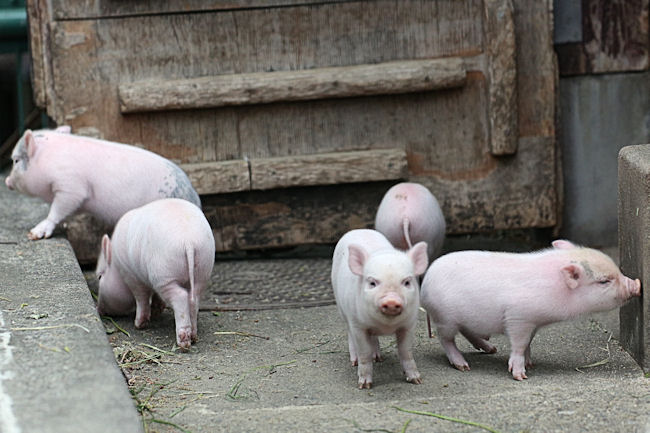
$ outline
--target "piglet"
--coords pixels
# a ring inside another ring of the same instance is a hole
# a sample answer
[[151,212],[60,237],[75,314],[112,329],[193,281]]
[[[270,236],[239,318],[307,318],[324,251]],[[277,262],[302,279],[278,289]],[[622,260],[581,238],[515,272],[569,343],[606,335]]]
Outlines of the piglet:
[[379,206],[375,220],[375,229],[380,232],[398,249],[405,250],[410,248],[416,243],[422,241],[426,242],[428,246],[428,256],[431,261],[441,255],[446,227],[444,216],[436,198],[426,187],[420,184],[404,182],[393,186],[385,194]]
[[382,234],[374,230],[362,229],[349,231],[339,240],[334,251],[331,277],[335,298],[339,311],[347,326],[350,358],[353,365],[358,365],[358,385],[360,389],[372,387],[372,362],[381,360],[378,336],[396,334],[399,359],[408,382],[419,384],[421,380],[411,350],[419,308],[418,283],[418,276],[425,273],[428,263],[426,242],[419,242],[407,252],[397,251]]
[[509,337],[511,348],[508,366],[515,380],[527,379],[526,368],[531,366],[530,343],[538,328],[552,323],[570,319],[582,314],[609,310],[620,306],[632,297],[641,295],[641,282],[624,276],[608,256],[596,250],[577,246],[567,240],[555,240],[552,248],[536,252],[519,254],[481,251],[464,251],[447,254],[434,261],[426,273],[422,284],[421,301],[436,325],[440,341],[450,363],[461,371],[470,370],[469,366],[455,344],[455,335],[460,332],[476,349],[492,354],[498,349],[488,342],[492,334],[505,334]]
[[136,309],[135,325],[137,329],[146,326],[150,318],[152,294],[156,294],[174,310],[177,345],[186,351],[197,338],[197,318],[201,293],[208,283],[215,260],[215,243],[211,228],[201,210],[195,205],[185,200],[172,198],[155,201],[128,212],[118,221],[111,240],[107,235],[103,235],[96,273],[99,283],[99,293],[97,309],[100,314],[127,314]]
[[52,130],[26,131],[16,145],[12,153],[13,167],[5,182],[8,188],[52,203],[47,218],[32,228],[28,235],[31,240],[50,237],[57,224],[77,211],[87,211],[111,226],[127,211],[161,198],[182,198],[200,207],[199,197],[186,174],[174,163],[154,153],[132,146],[70,134],[70,127],[65,126]]

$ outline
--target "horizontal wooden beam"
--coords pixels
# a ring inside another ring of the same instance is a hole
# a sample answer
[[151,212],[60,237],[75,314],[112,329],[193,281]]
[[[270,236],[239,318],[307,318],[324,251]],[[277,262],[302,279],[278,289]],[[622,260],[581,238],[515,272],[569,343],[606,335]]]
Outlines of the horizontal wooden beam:
[[456,57],[436,59],[400,61],[383,63],[289,71],[266,72],[220,75],[178,80],[152,80],[121,84],[118,89],[121,113],[209,108],[227,106],[321,99],[418,92],[464,86],[466,75],[463,59]]
[[181,168],[185,171],[197,192],[200,194],[210,194],[225,193],[248,190],[250,189],[250,176],[248,164],[245,160],[231,160],[227,161],[186,164],[182,164]]
[[197,192],[201,195],[302,186],[325,185],[345,183],[366,182],[401,179],[407,177],[407,166],[406,151],[399,149],[379,149],[375,150],[341,152],[301,156],[294,156],[211,162],[188,164],[182,164],[181,168],[186,172]]
[[333,153],[301,156],[282,157],[263,159],[251,159],[251,181],[252,189],[260,190],[298,186],[323,185],[401,179],[407,177],[407,166],[406,151],[399,149],[379,149],[373,150]]

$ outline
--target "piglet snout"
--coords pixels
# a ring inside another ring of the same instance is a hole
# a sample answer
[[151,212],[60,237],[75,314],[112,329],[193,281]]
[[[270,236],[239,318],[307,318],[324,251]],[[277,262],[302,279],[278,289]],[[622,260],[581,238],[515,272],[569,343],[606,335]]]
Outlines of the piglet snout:
[[641,283],[639,279],[635,279],[633,282],[630,278],[627,278],[626,283],[627,283],[627,287],[631,296],[640,296],[641,294]]
[[9,190],[13,190],[13,186],[11,181],[11,177],[7,177],[5,180],[5,183]]
[[396,296],[392,295],[393,296],[389,295],[382,298],[380,305],[380,310],[383,314],[391,316],[396,316],[402,313],[403,308],[403,304],[401,300]]

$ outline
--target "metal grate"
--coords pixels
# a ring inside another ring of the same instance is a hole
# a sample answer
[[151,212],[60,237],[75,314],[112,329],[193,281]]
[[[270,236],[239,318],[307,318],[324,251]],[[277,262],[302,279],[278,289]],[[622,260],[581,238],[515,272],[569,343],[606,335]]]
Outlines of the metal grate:
[[308,259],[288,259],[225,261],[216,261],[209,286],[204,290],[201,301],[201,310],[220,310],[224,311],[311,307],[334,304],[335,302],[330,280],[331,266],[331,259],[318,258]]

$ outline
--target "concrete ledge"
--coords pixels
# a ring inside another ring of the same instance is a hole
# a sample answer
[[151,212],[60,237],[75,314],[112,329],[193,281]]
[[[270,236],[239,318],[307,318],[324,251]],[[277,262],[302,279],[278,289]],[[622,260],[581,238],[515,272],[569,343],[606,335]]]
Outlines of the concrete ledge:
[[27,241],[26,232],[47,213],[48,206],[40,202],[9,191],[2,185],[0,189],[0,300],[0,431],[5,433],[36,432],[141,432],[142,426],[124,379],[116,364],[101,321],[96,313],[90,292],[68,241],[60,237],[35,242]]
[[650,333],[646,329],[650,321],[648,296],[646,291],[650,285],[650,220],[650,144],[624,147],[619,153],[618,168],[618,228],[620,259],[620,266],[623,273],[631,278],[639,278],[642,283],[642,297],[633,299],[620,309],[620,343],[634,358],[646,373],[650,370]]

